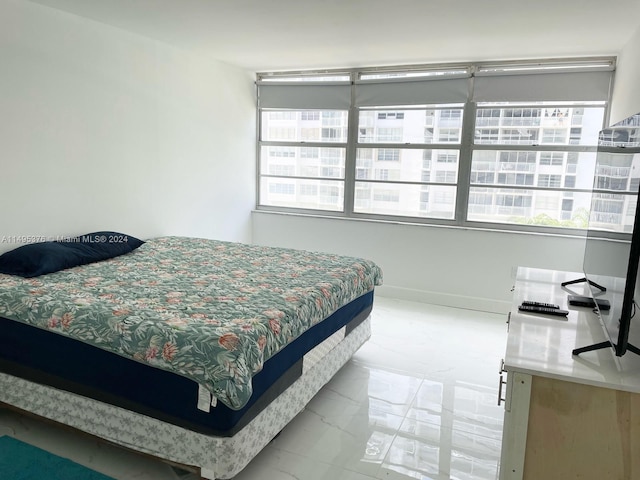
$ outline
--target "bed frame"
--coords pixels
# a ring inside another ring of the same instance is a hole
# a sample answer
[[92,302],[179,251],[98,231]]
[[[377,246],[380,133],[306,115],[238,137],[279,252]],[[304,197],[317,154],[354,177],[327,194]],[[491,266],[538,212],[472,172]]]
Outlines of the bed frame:
[[312,352],[314,358],[304,370],[302,375],[243,428],[231,437],[217,437],[194,432],[141,414],[62,390],[28,381],[9,374],[0,373],[0,401],[17,409],[63,424],[121,446],[150,455],[171,463],[193,467],[199,471],[202,478],[210,480],[231,478],[238,474],[307,404],[313,397],[339,370],[368,339],[371,334],[371,321],[369,316],[341,341],[328,339]]

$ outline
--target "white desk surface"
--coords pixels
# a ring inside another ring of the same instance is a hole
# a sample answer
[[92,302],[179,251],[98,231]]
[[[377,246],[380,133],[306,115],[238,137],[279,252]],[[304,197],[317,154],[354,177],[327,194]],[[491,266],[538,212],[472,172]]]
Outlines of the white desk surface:
[[[536,269],[520,267],[516,278],[514,301],[509,320],[509,332],[505,360],[505,369],[509,372],[519,372],[579,383],[640,393],[640,356],[630,351],[618,358],[613,349],[609,348],[583,353],[578,356],[571,355],[574,349],[605,341],[608,337],[598,317],[590,308],[569,306],[567,300],[568,294],[588,295],[587,285],[583,283],[561,287],[562,282],[583,277],[581,273]],[[538,314],[520,313],[517,308],[523,300],[530,300],[558,304],[561,308],[570,312],[567,318]],[[603,297],[617,304],[622,289],[620,285],[613,285]],[[634,332],[640,340],[640,315],[632,322],[630,330],[630,342],[640,347],[640,342],[633,343]],[[606,321],[612,321],[609,315],[617,315],[617,308],[612,308],[611,313],[602,317]]]

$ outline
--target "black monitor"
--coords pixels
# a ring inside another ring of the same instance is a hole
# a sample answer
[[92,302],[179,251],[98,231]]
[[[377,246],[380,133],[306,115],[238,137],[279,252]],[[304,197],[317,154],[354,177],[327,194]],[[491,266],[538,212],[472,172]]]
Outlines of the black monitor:
[[[609,340],[600,343],[575,349],[572,353],[577,354],[602,348],[612,347],[618,357],[629,351],[640,354],[640,318],[636,318],[636,301],[640,301],[640,281],[639,274],[640,252],[640,209],[638,208],[640,181],[640,114],[636,114],[600,132],[596,160],[591,205],[583,265],[584,278],[564,283],[564,286],[582,281],[588,282],[592,306],[600,319]],[[638,333],[636,344],[629,341],[632,333]],[[606,304],[608,308],[599,308],[598,303]]]

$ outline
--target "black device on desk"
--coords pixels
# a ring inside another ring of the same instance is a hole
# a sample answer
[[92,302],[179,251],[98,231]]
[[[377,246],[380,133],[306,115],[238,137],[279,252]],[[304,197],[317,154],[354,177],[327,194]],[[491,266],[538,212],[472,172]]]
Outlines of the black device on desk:
[[568,303],[569,305],[585,307],[594,308],[597,306],[602,311],[606,311],[610,310],[611,306],[609,301],[605,299],[601,299],[589,297],[590,296],[568,295]]

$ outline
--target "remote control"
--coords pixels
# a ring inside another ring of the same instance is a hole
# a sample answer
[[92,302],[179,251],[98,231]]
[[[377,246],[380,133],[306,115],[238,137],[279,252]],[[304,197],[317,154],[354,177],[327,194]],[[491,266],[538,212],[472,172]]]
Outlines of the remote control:
[[555,308],[544,307],[528,305],[521,305],[519,308],[520,311],[528,313],[538,313],[566,317],[570,313],[566,310],[563,310]]
[[523,301],[522,304],[523,305],[551,308],[556,309],[560,309],[559,305],[548,303],[539,302],[533,301]]

